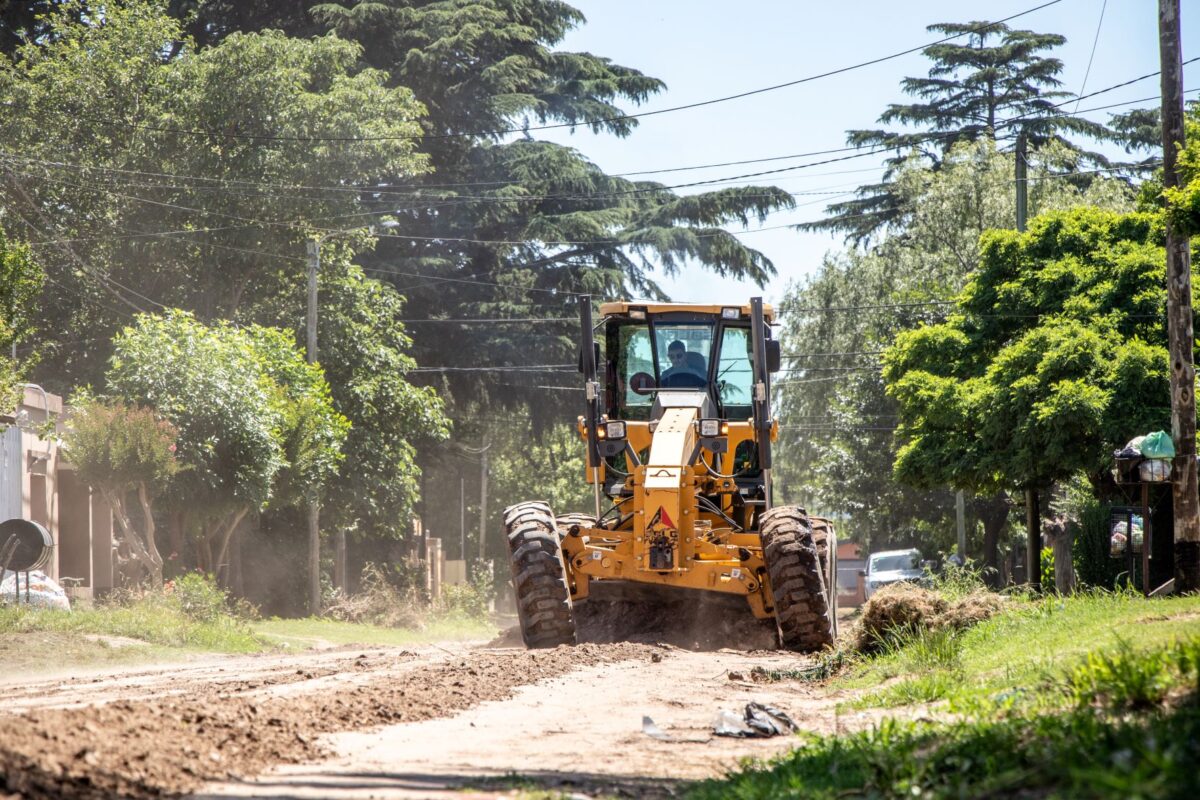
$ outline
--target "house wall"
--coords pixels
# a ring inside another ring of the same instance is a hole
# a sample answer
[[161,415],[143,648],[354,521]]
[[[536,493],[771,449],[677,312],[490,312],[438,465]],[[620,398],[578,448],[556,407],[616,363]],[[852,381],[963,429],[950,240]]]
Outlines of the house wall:
[[64,409],[61,397],[27,386],[20,404],[13,414],[0,416],[0,520],[19,518],[38,522],[50,533],[54,546],[50,561],[45,570],[51,579],[59,580],[64,577],[78,578],[86,591],[79,593],[89,597],[95,588],[112,588],[111,550],[112,536],[111,510],[76,475],[67,462],[55,438],[40,439],[38,429],[53,418],[60,433]]

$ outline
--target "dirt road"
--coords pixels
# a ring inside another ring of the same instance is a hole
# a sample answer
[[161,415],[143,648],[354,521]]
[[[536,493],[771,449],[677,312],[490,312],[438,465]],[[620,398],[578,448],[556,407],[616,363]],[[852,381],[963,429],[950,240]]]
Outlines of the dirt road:
[[[755,683],[750,679],[752,669],[793,670],[808,663],[803,657],[777,652],[696,652],[644,644],[585,645],[548,651],[457,644],[409,649],[346,649],[282,656],[234,657],[44,680],[2,680],[0,688],[0,788],[32,797],[153,797],[193,793],[199,797],[427,797],[502,796],[517,788],[535,786],[582,793],[667,794],[679,781],[717,775],[746,756],[768,756],[795,744],[788,737],[754,740],[713,737],[710,726],[720,710],[738,711],[751,701],[768,702],[790,713],[805,729],[822,731],[861,726],[865,719],[835,715],[833,697],[810,684],[793,681]],[[650,717],[665,739],[643,733],[643,717]]]

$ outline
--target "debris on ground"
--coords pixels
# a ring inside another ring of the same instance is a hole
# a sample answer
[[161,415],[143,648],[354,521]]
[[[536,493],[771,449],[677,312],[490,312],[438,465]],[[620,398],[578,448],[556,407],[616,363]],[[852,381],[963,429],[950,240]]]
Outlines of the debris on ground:
[[651,717],[643,715],[642,724],[643,733],[653,738],[664,741],[669,741],[671,737],[660,729],[655,723]]
[[741,738],[766,738],[793,733],[799,729],[796,723],[784,712],[774,707],[752,702],[747,704],[742,715],[723,709],[718,715],[713,727],[714,734],[718,736]]

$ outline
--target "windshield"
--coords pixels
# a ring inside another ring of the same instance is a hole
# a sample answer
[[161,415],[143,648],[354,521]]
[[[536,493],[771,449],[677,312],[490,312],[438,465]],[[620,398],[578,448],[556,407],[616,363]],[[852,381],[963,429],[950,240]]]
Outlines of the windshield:
[[650,322],[613,319],[606,332],[608,412],[612,418],[648,419],[654,403],[655,390],[707,390],[720,405],[726,418],[741,419],[750,417],[753,379],[750,328],[719,325],[716,319],[697,319],[697,315],[689,315],[689,319],[677,321],[652,318]]
[[869,571],[873,573],[895,571],[914,570],[919,568],[919,554],[913,553],[901,553],[897,554],[882,555],[871,558]]

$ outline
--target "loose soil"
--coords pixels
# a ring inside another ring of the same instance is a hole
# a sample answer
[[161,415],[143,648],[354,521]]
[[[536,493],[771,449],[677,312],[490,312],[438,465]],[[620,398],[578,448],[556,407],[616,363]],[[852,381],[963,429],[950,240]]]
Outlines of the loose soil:
[[[804,729],[826,732],[863,726],[874,719],[867,714],[839,715],[834,709],[840,698],[813,684],[791,681],[755,683],[755,669],[790,673],[812,663],[810,658],[780,651],[711,650],[690,634],[692,650],[648,642],[594,643],[535,652],[496,643],[413,647],[344,647],[300,654],[216,657],[181,664],[110,667],[58,678],[0,677],[0,792],[31,798],[273,797],[406,798],[509,796],[518,788],[543,787],[561,791],[642,797],[675,793],[682,781],[719,775],[746,757],[768,757],[796,745],[794,739],[743,740],[713,737],[711,727],[720,710],[739,712],[750,701],[772,704],[791,714]],[[651,717],[667,739],[643,734],[642,716]]]
[[[250,776],[277,764],[316,760],[327,752],[315,741],[320,734],[429,719],[454,713],[484,701],[509,697],[517,686],[559,675],[577,666],[650,659],[653,647],[629,644],[603,647],[588,645],[545,652],[421,653],[379,651],[308,669],[302,656],[274,666],[269,675],[246,679],[240,667],[253,665],[254,659],[229,659],[229,674],[211,681],[202,676],[175,687],[169,671],[148,685],[145,676],[97,691],[91,704],[79,706],[79,687],[74,685],[55,693],[66,706],[30,699],[51,689],[33,686],[12,690],[12,702],[0,697],[5,708],[26,706],[22,713],[0,715],[0,788],[31,798],[157,797],[188,792],[208,781]],[[307,691],[278,692],[282,685],[308,683]],[[113,678],[99,678],[97,687]],[[329,680],[346,675],[352,680]]]

